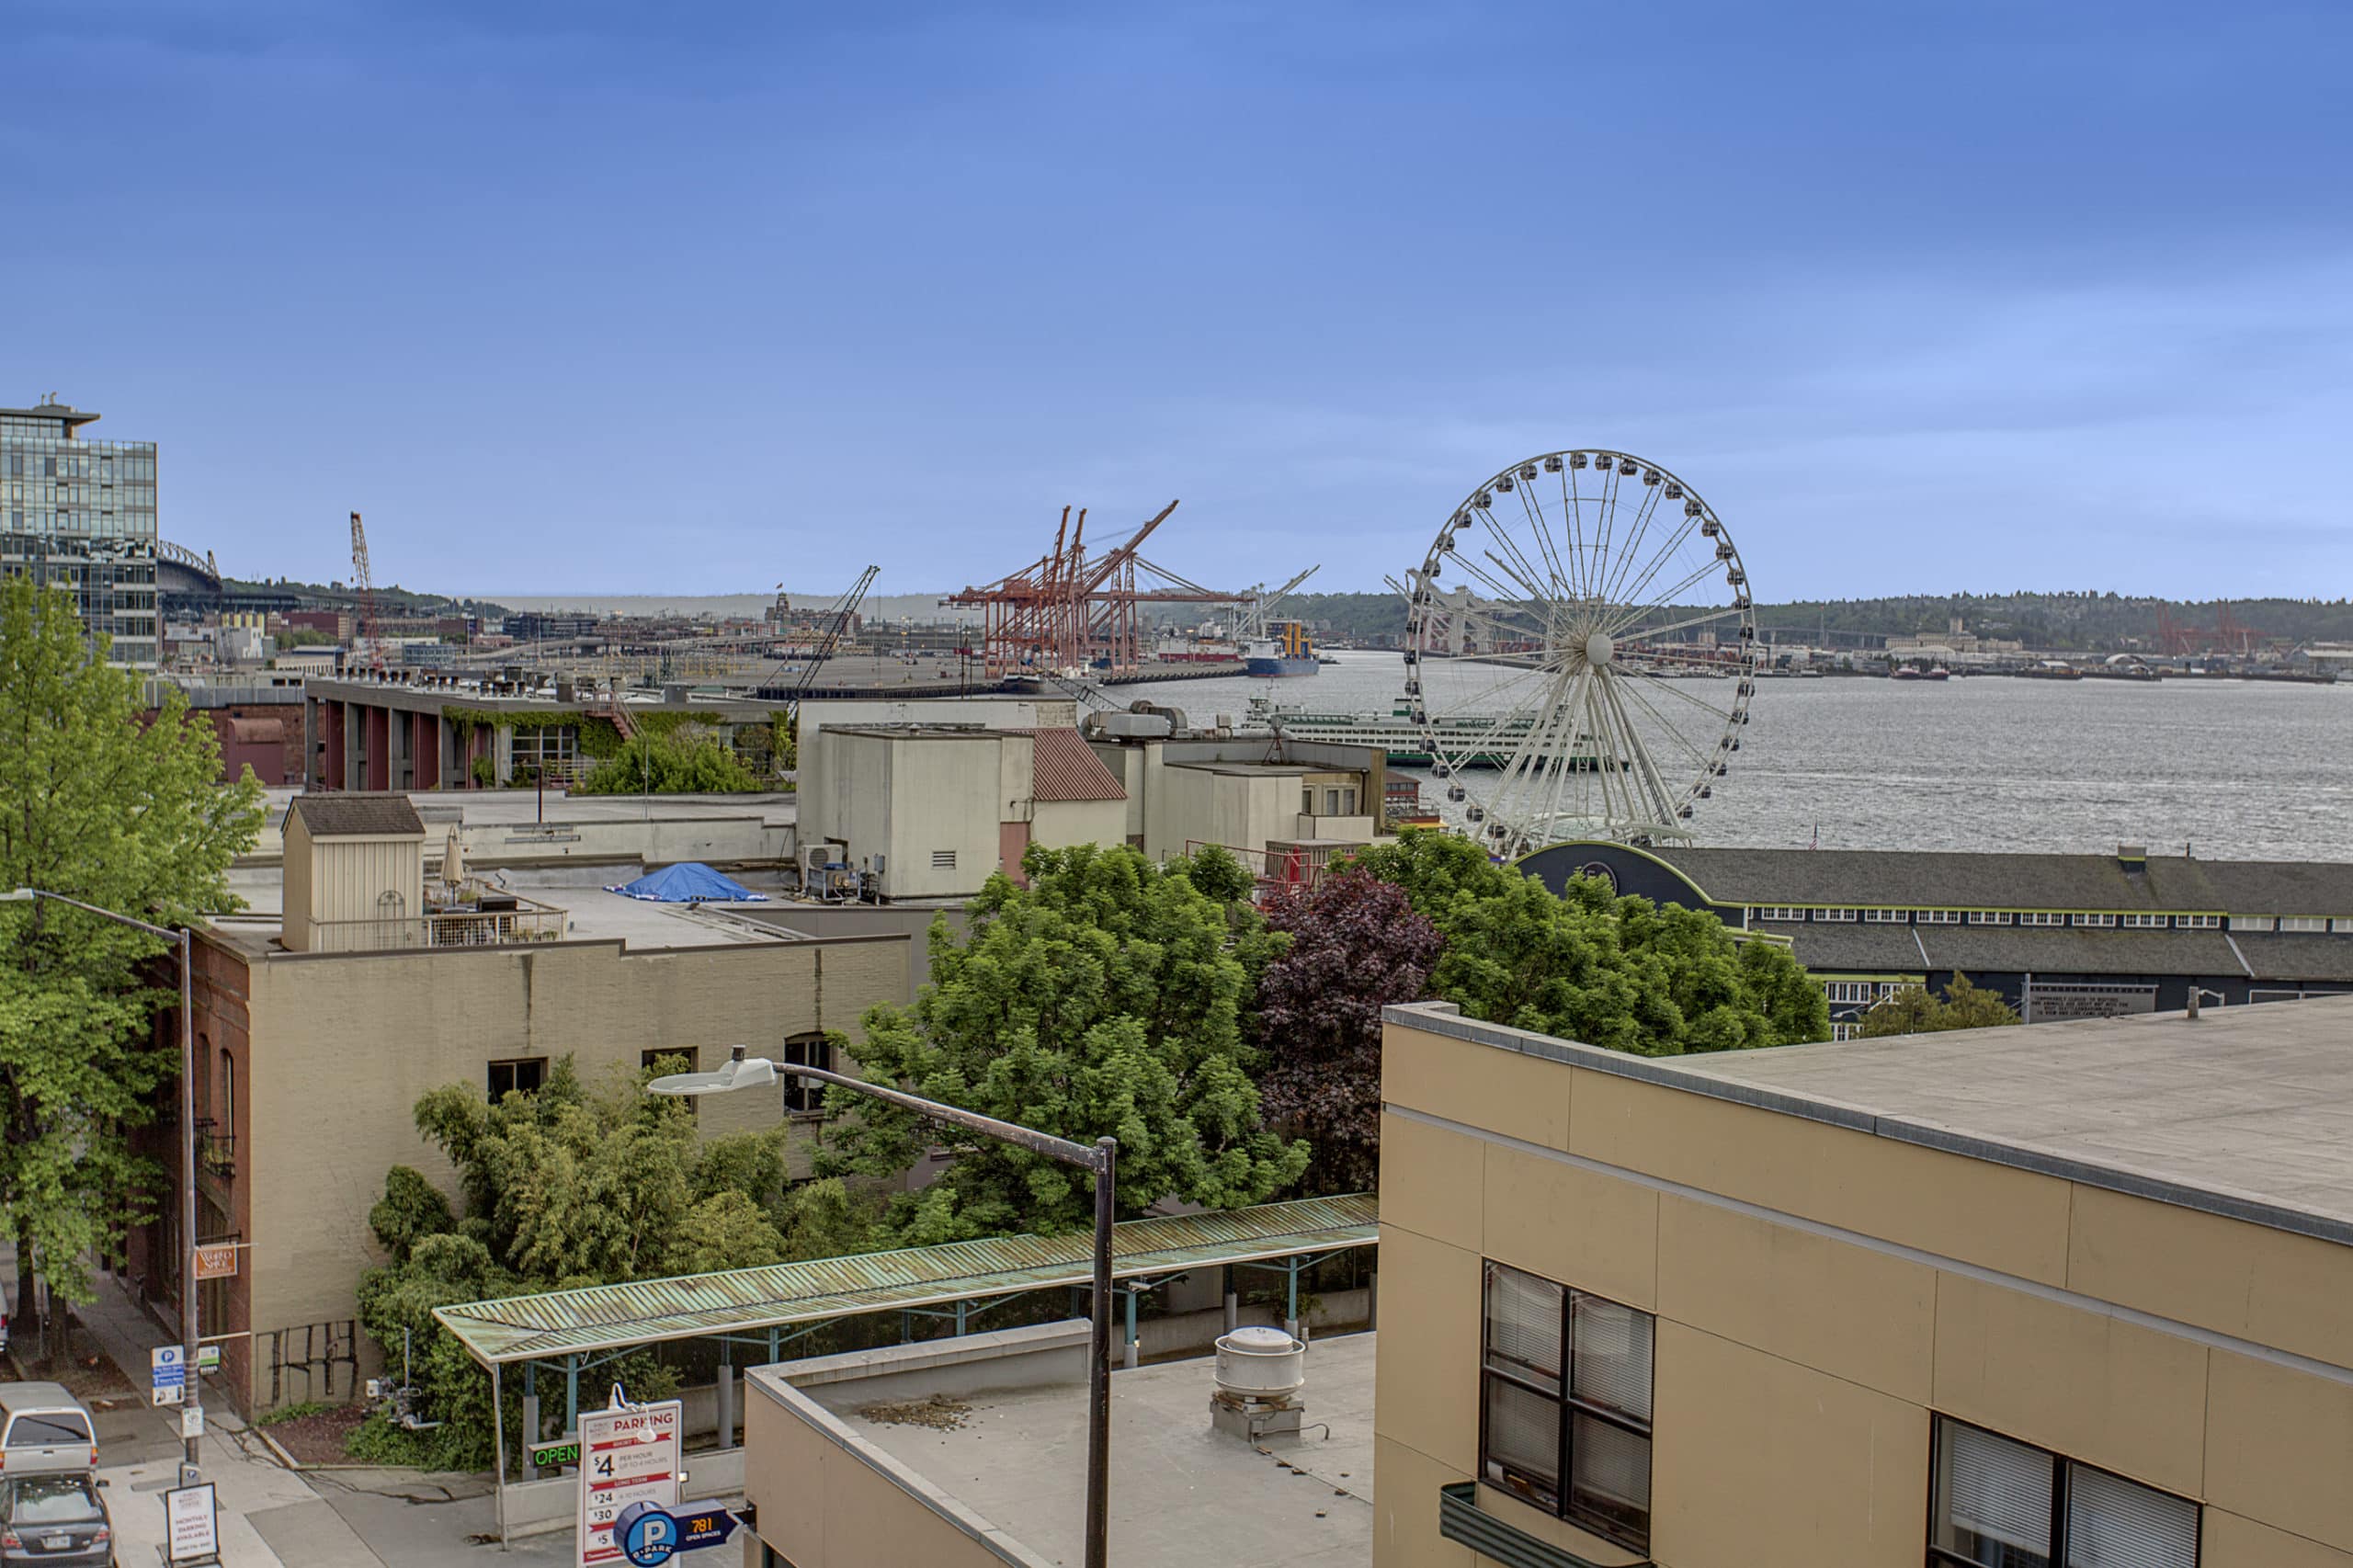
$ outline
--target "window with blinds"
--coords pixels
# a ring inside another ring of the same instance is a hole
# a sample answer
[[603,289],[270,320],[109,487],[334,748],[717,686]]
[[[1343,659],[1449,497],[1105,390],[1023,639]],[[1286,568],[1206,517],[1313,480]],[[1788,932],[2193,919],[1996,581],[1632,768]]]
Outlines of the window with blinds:
[[1930,1563],[1972,1568],[2198,1568],[2200,1510],[2195,1503],[1940,1415],[1937,1420],[1933,1500],[1928,1556]]
[[1482,1471],[1488,1482],[1557,1517],[1639,1551],[1647,1550],[1650,1512],[1654,1317],[1646,1313],[1491,1261],[1485,1265],[1482,1406]]

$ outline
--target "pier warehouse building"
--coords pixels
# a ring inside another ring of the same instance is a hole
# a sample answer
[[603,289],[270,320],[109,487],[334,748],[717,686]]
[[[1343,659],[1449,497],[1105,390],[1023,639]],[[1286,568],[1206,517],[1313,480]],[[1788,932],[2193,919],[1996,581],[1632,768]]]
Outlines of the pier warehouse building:
[[1730,926],[1788,937],[1797,959],[1825,984],[1836,1035],[1849,1036],[1870,1006],[1905,984],[1942,991],[1957,973],[2002,994],[2028,1023],[2186,1009],[2193,986],[2229,1006],[2353,992],[2353,863],[2208,860],[2125,846],[2111,855],[1698,847],[1641,848],[1604,842],[1568,842],[1534,853],[1519,864],[1557,891],[1576,873],[1605,876],[1622,892],[1715,913]]

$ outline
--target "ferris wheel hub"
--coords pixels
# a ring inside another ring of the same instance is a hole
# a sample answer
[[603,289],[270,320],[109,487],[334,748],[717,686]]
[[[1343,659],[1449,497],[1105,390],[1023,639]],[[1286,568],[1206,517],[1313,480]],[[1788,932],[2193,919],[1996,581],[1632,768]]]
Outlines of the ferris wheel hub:
[[1615,641],[1605,633],[1594,632],[1586,638],[1584,645],[1585,659],[1588,665],[1597,667],[1608,665],[1615,653]]

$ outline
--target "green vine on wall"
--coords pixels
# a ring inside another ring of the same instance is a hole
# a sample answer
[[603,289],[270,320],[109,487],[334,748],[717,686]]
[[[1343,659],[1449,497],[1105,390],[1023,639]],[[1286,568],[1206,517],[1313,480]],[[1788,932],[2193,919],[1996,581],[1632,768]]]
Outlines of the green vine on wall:
[[[452,705],[442,708],[441,716],[450,723],[461,747],[470,744],[474,729],[485,727],[513,731],[570,726],[575,728],[575,748],[580,755],[602,761],[618,754],[623,743],[619,730],[609,718],[585,712],[508,711],[490,710]],[[646,719],[685,717],[681,715],[646,715]],[[633,718],[633,723],[645,728],[645,719]]]

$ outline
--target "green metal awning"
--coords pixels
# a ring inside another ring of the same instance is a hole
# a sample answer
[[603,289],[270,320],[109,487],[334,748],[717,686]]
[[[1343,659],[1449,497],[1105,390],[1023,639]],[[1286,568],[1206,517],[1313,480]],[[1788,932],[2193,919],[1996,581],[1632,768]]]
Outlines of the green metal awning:
[[[1051,1288],[1086,1285],[1092,1278],[1092,1236],[1085,1232],[1049,1236],[1021,1235],[540,1294],[436,1308],[433,1315],[485,1367],[620,1349],[658,1342],[752,1333],[877,1311],[926,1307]],[[1374,1195],[1362,1194],[1120,1222],[1114,1230],[1115,1274],[1120,1278],[1158,1278],[1194,1269],[1333,1252],[1378,1243],[1378,1210]]]

